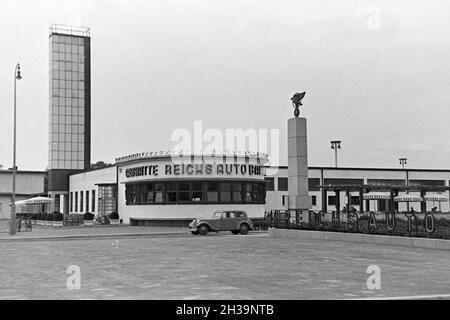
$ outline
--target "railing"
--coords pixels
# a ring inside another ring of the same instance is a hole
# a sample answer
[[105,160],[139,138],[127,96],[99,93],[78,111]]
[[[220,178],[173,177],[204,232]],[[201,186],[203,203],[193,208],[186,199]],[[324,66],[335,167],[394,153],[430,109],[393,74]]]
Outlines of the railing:
[[273,210],[266,212],[265,216],[269,226],[282,229],[295,229],[325,231],[388,235],[397,236],[420,237],[450,239],[450,213],[444,213],[432,211],[428,212],[355,212],[343,213],[315,211],[302,212],[298,210]]

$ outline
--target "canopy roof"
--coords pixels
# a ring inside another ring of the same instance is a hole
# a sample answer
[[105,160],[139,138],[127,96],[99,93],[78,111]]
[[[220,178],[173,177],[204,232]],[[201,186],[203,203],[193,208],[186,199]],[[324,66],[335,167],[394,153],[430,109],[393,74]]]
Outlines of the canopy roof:
[[16,207],[18,205],[31,205],[44,204],[53,203],[54,201],[54,199],[47,197],[38,196],[36,197],[31,198],[24,200],[16,201],[15,203]]
[[411,185],[387,184],[336,184],[334,185],[330,184],[328,185],[319,185],[318,187],[322,189],[333,191],[356,191],[369,192],[373,190],[380,191],[388,191],[392,190],[401,191],[423,191],[427,192],[438,191],[442,192],[450,190],[450,186],[443,186]]
[[391,197],[389,192],[377,192],[371,191],[371,192],[364,194],[363,197],[366,200],[377,200],[390,199]]

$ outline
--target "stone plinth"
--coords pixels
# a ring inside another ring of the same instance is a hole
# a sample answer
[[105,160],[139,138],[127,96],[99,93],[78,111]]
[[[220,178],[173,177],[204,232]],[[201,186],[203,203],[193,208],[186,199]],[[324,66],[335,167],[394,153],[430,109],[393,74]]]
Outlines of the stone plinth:
[[311,206],[311,201],[308,190],[308,166],[307,143],[307,120],[304,118],[292,118],[288,120],[288,181],[289,209],[300,209],[306,212],[306,214],[302,214],[303,221],[307,222],[308,215],[307,213]]

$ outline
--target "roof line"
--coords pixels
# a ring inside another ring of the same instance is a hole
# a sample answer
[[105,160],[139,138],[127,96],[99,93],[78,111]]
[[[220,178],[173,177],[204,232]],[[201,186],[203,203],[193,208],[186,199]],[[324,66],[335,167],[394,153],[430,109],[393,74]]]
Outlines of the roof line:
[[[405,169],[399,168],[376,168],[354,167],[330,167],[310,166],[312,167],[308,167],[308,169],[317,170],[341,170],[345,171],[349,170],[368,171],[388,171],[407,172],[405,171],[412,172],[422,171],[433,172],[449,172],[450,174],[450,169],[438,169],[422,168],[424,169],[416,168],[403,168]],[[287,166],[265,166],[267,168],[271,168],[286,169],[289,167]]]

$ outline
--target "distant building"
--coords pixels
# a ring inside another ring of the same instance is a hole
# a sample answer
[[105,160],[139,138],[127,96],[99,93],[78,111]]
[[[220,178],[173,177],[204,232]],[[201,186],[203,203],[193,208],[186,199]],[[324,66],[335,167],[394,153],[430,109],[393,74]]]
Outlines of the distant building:
[[[16,171],[16,201],[23,200],[35,196],[44,194],[45,187],[46,173],[45,171]],[[0,219],[9,219],[11,211],[10,206],[12,194],[12,171],[8,170],[0,170]],[[17,212],[22,212],[19,207]]]
[[[74,213],[92,212],[97,215],[106,215],[114,211],[118,212],[125,223],[180,225],[196,217],[208,217],[216,210],[227,209],[247,210],[250,217],[263,217],[266,210],[288,210],[288,174],[287,166],[264,166],[265,161],[261,161],[262,169],[260,174],[250,176],[235,171],[235,165],[259,164],[256,157],[251,157],[247,163],[243,157],[223,163],[230,169],[232,165],[234,170],[218,175],[214,168],[209,175],[202,171],[197,174],[192,167],[188,169],[189,161],[179,168],[176,175],[170,157],[166,156],[149,156],[126,160],[119,160],[115,165],[71,175],[70,180],[70,205],[69,212]],[[324,209],[334,211],[338,202],[342,208],[347,202],[346,194],[342,191],[337,202],[335,192],[320,190],[319,185],[339,185],[343,184],[358,185],[378,185],[383,184],[406,185],[408,180],[409,185],[448,187],[450,183],[450,170],[432,169],[355,168],[309,167],[308,187],[312,202],[312,210],[319,211]],[[362,210],[388,210],[388,200],[364,200]],[[430,201],[426,203],[426,211],[438,206],[444,212],[450,211],[450,201],[439,203]],[[359,211],[361,203],[358,192],[350,192],[350,204]],[[410,206],[420,213],[421,209],[420,203],[411,203]],[[406,203],[399,203],[397,208],[401,211],[406,210]],[[208,161],[214,160],[208,154],[202,157]],[[449,191],[442,192],[448,196]],[[152,170],[158,170],[155,175]]]
[[52,25],[50,29],[49,44],[49,65],[50,70],[49,85],[49,131],[48,184],[48,195],[55,199],[55,208],[63,212],[68,212],[68,203],[67,199],[69,186],[69,175],[90,168],[91,104],[90,45],[90,33],[89,28],[58,25]]

